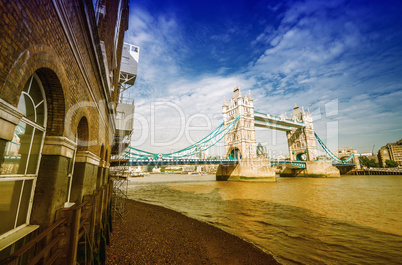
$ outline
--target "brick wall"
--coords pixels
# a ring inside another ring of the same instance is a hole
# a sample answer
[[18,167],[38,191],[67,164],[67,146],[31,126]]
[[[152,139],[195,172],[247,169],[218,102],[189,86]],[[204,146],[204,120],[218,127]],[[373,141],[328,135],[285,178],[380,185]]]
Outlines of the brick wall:
[[[46,135],[65,136],[73,140],[78,124],[82,117],[86,117],[88,123],[89,139],[92,144],[88,150],[100,157],[101,145],[104,144],[105,153],[110,148],[113,131],[109,119],[107,102],[119,99],[117,89],[110,96],[103,85],[102,79],[107,75],[103,66],[98,63],[104,62],[100,51],[99,40],[103,40],[106,47],[108,60],[112,66],[114,53],[114,36],[118,5],[118,1],[103,1],[107,8],[106,15],[97,31],[92,30],[96,25],[92,2],[88,0],[81,1],[59,0],[0,0],[0,98],[16,107],[18,103],[22,90],[29,77],[34,73],[38,75],[42,82],[46,95],[48,118]],[[114,78],[111,83],[117,88],[121,52],[128,13],[127,10],[123,12],[117,53],[117,67],[108,69],[114,72]],[[125,0],[122,3],[124,10],[127,5]],[[60,17],[60,13],[65,17],[65,22]],[[66,26],[70,34],[66,33]]]

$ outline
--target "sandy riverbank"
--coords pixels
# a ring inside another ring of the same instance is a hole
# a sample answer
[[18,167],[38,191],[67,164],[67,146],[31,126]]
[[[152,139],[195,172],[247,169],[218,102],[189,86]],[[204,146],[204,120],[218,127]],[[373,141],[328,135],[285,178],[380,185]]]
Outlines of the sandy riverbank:
[[278,264],[273,257],[257,248],[253,245],[215,227],[191,218],[187,217],[180,213],[161,207],[130,200],[126,200],[126,211],[124,219],[116,218],[111,236],[111,244],[107,248],[107,264],[222,264]]

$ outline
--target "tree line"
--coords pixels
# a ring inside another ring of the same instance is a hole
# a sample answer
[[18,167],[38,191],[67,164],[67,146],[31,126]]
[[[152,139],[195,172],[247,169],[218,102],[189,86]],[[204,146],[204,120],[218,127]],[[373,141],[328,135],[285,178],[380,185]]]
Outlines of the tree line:
[[[380,167],[379,163],[374,159],[370,159],[366,157],[361,157],[360,160],[362,164],[363,165],[369,167]],[[398,167],[398,163],[396,161],[392,160],[387,160],[385,161],[386,167]]]

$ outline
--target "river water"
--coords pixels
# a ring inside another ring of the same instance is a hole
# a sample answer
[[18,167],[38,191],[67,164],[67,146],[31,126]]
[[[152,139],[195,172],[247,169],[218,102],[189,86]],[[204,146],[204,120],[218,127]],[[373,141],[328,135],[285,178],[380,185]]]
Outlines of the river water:
[[140,178],[130,178],[128,192],[129,198],[170,208],[193,218],[209,223],[249,241],[275,256],[278,261],[284,264],[402,264],[402,176],[343,176],[339,178],[277,178],[277,182],[271,183],[216,181],[213,175],[197,176],[173,174],[163,174]]

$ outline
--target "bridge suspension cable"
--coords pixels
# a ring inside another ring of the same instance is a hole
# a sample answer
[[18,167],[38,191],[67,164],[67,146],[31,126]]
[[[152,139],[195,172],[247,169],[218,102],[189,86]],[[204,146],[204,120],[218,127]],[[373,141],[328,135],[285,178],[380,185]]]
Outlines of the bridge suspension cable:
[[354,155],[353,153],[351,156],[344,160],[340,159],[334,154],[332,152],[324,143],[318,136],[315,132],[314,134],[317,140],[326,153],[331,157],[332,161],[335,161],[341,163],[349,163],[352,159]]
[[238,117],[225,127],[223,122],[213,131],[209,134],[200,140],[193,144],[177,151],[169,153],[158,154],[142,150],[129,146],[128,147],[130,150],[125,150],[123,156],[127,159],[149,159],[150,157],[153,159],[163,158],[168,159],[174,159],[186,157],[205,151],[213,146],[217,143],[227,134],[228,134],[238,121],[240,117],[240,114]]

